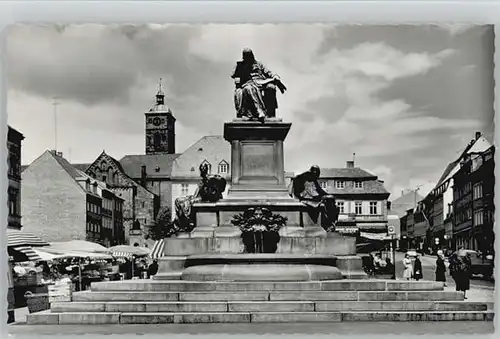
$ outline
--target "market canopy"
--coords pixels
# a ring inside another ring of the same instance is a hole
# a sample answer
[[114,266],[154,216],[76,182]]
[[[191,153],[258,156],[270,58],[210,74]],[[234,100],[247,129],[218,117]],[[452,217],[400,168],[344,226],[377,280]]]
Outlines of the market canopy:
[[50,260],[60,259],[73,258],[83,258],[96,259],[109,260],[114,258],[109,254],[103,253],[87,252],[75,250],[65,250],[57,248],[54,248],[51,246],[45,247],[38,250],[38,252],[45,252],[46,257]]
[[8,254],[14,258],[12,259],[18,262],[31,261],[37,262],[35,261],[38,261],[43,260],[33,248],[29,246],[19,246],[15,247],[12,247],[8,248]]
[[7,229],[7,246],[12,248],[17,247],[31,246],[32,247],[47,246],[50,244],[44,241],[39,237],[32,233],[21,231],[22,230]]
[[125,258],[134,256],[146,256],[150,254],[150,250],[148,248],[136,246],[124,245],[119,245],[109,248],[113,256],[118,257],[125,257]]
[[50,249],[57,250],[67,252],[75,252],[100,253],[110,254],[111,252],[109,249],[99,244],[87,241],[81,240],[73,240],[65,242],[56,242],[50,243]]
[[46,250],[40,249],[33,249],[33,250],[40,259],[37,260],[40,261],[51,261],[55,259],[57,259],[57,255],[52,253],[47,252]]

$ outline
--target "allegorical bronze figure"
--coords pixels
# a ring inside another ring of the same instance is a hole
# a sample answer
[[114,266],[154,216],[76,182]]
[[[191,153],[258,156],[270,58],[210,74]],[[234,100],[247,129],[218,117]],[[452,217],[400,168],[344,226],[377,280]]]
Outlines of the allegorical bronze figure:
[[216,202],[222,198],[222,194],[225,190],[227,184],[225,179],[219,175],[208,175],[208,164],[203,164],[199,167],[201,179],[202,178],[194,195],[186,196],[177,198],[174,203],[176,215],[174,222],[178,228],[185,232],[191,231],[195,226],[192,208],[193,204],[199,202]]
[[297,198],[309,208],[309,214],[313,222],[317,223],[320,215],[322,216],[321,221],[321,226],[328,231],[333,231],[339,215],[339,209],[336,205],[335,199],[333,195],[329,194],[323,190],[318,182],[320,175],[320,167],[315,165],[311,167],[309,171],[300,174],[293,179],[290,188],[290,196]]
[[237,62],[232,77],[235,81],[235,91],[234,100],[238,118],[264,121],[266,117],[272,118],[276,116],[276,110],[278,107],[276,95],[276,87],[283,93],[287,90],[286,86],[282,83],[278,75],[274,74],[259,61],[256,60],[252,51],[250,48],[245,48],[242,53],[242,60]]

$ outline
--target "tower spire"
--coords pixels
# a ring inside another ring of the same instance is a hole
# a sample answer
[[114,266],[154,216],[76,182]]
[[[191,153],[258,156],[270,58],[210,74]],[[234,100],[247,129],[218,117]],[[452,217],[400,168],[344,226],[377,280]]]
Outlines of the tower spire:
[[156,96],[156,104],[159,105],[164,105],[164,99],[165,95],[162,88],[162,78],[160,78],[159,81],[158,86],[158,90]]

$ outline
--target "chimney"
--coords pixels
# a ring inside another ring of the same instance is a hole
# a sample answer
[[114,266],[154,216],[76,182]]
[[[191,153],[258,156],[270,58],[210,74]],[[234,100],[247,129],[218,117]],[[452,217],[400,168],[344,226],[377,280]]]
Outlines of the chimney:
[[346,166],[346,168],[354,168],[354,161],[347,161]]
[[478,131],[475,133],[475,140],[478,140],[482,135],[482,133]]
[[147,166],[143,165],[141,167],[141,186],[146,187],[146,179],[147,175],[146,171],[146,167]]

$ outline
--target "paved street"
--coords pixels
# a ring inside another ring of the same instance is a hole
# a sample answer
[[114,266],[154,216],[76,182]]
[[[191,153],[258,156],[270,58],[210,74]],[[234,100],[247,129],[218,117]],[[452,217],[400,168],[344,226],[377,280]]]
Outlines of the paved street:
[[[428,255],[424,256],[420,256],[423,268],[423,280],[435,280],[435,266],[436,256],[431,256]],[[482,280],[482,278],[478,277],[474,277],[471,281],[471,287],[494,289],[495,284],[491,281]],[[404,269],[403,265],[404,253],[396,252],[396,276],[398,279],[402,279]],[[447,269],[447,280],[446,284],[451,287],[451,286],[455,286],[454,282],[450,275]]]
[[34,334],[142,334],[169,334],[169,338],[180,337],[187,334],[204,336],[208,334],[328,334],[346,335],[353,334],[413,334],[417,335],[432,334],[486,334],[494,332],[494,322],[479,322],[375,322],[314,323],[268,324],[196,324],[142,325],[104,325],[80,326],[66,325],[62,326],[48,325],[38,325],[34,326],[22,325],[11,325],[8,332],[17,334],[15,338],[30,337]]

